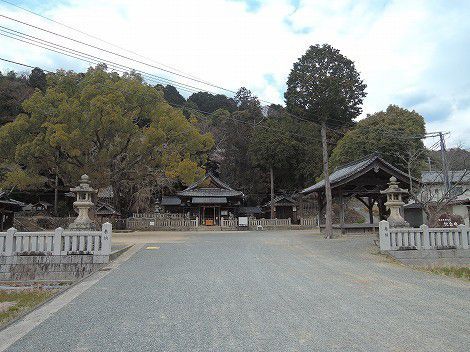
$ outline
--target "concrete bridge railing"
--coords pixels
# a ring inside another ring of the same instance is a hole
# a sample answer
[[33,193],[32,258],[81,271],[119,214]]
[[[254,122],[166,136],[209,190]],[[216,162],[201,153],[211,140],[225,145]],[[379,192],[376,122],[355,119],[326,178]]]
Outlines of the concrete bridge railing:
[[470,235],[470,228],[460,224],[457,228],[430,228],[426,225],[423,225],[419,228],[391,228],[389,222],[385,221],[379,222],[379,228],[380,250],[387,251],[393,251],[409,249],[425,250],[438,249],[469,249]]
[[15,228],[11,228],[5,232],[0,232],[0,256],[13,256],[21,254],[33,253],[36,255],[57,255],[82,254],[108,256],[111,252],[112,225],[109,223],[103,223],[101,231],[91,231],[85,230],[81,231],[73,230],[65,230],[59,227],[55,231],[25,232],[19,232]]

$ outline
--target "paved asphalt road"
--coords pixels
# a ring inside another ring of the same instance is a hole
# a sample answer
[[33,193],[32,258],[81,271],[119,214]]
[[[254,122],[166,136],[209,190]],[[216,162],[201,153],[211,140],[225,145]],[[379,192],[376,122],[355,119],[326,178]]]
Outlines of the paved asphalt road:
[[230,232],[180,236],[177,241],[163,240],[155,245],[161,248],[154,250],[142,249],[10,347],[9,351],[318,351],[468,351],[470,346],[470,285],[462,281],[410,269],[394,263],[375,253],[371,238],[361,237],[331,240],[296,232]]

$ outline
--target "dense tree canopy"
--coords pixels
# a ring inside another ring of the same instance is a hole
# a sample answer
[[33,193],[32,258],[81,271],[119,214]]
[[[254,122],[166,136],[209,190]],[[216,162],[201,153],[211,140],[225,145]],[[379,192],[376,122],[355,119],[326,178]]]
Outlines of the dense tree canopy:
[[5,123],[13,120],[17,115],[23,111],[21,105],[23,101],[30,97],[35,90],[28,84],[28,77],[24,75],[19,75],[12,71],[11,71],[4,75],[0,74],[0,126]]
[[214,95],[210,93],[206,92],[198,92],[193,94],[188,98],[188,102],[191,102],[195,104],[195,108],[205,113],[212,113],[219,109],[223,109],[231,112],[235,111],[237,107],[235,101],[231,98],[226,97],[225,95],[219,94]]
[[275,179],[275,183],[277,191],[283,191],[286,193],[290,193],[302,188],[308,182],[313,180],[321,171],[321,164],[317,161],[321,159],[321,147],[319,141],[320,136],[319,129],[309,123],[297,120],[285,114],[284,116],[275,118],[269,118],[267,122],[260,125],[255,128],[253,136],[250,142],[249,153],[253,165],[264,171],[267,179],[268,171],[273,168]]
[[355,127],[345,134],[333,151],[330,159],[333,166],[337,166],[341,164],[356,160],[376,151],[381,153],[384,159],[403,170],[407,170],[408,166],[407,163],[412,156],[416,155],[411,161],[412,170],[415,174],[423,167],[422,162],[426,155],[424,152],[424,146],[419,136],[423,136],[425,132],[425,125],[423,117],[416,112],[407,110],[391,104],[385,111],[378,112],[358,122]]
[[175,87],[171,85],[161,86],[163,85],[157,85],[157,88],[162,90],[164,95],[165,100],[174,106],[183,106],[186,102],[185,98],[181,95]]
[[41,91],[45,91],[47,83],[47,80],[46,75],[42,69],[35,67],[31,72],[29,76],[29,85],[33,88],[37,88],[41,90]]
[[287,108],[291,113],[296,114],[317,122],[325,122],[329,125],[336,127],[340,125],[350,123],[352,119],[360,115],[363,98],[366,96],[365,90],[366,86],[360,78],[359,74],[356,70],[353,62],[328,44],[311,46],[303,56],[295,63],[289,75],[287,83],[287,89],[285,96]]
[[103,67],[89,68],[86,74],[60,71],[49,77],[48,86],[44,93],[38,90],[23,104],[24,112],[13,121],[0,128],[0,158],[3,162],[3,186],[28,187],[28,180],[49,179],[56,173],[65,185],[74,185],[82,173],[90,174],[95,187],[113,186],[121,210],[126,211],[139,201],[136,197],[153,193],[159,184],[176,182],[191,183],[204,172],[200,166],[206,161],[206,156],[213,146],[213,137],[209,134],[201,134],[192,121],[187,120],[179,109],[175,109],[165,102],[161,92],[143,83],[139,75],[107,73]]

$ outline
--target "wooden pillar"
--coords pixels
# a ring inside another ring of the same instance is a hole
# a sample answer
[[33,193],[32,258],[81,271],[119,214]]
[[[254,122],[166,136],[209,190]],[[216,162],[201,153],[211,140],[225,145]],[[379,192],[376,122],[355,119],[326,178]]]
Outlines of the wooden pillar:
[[341,188],[339,191],[340,213],[340,225],[341,233],[344,234],[344,230],[345,212],[345,205],[344,203],[343,192]]
[[369,216],[370,224],[373,224],[374,219],[373,218],[373,208],[374,202],[371,196],[369,196],[368,199],[368,206]]
[[379,211],[379,216],[380,220],[386,220],[386,208],[384,204],[383,198],[381,197],[380,196],[377,200]]

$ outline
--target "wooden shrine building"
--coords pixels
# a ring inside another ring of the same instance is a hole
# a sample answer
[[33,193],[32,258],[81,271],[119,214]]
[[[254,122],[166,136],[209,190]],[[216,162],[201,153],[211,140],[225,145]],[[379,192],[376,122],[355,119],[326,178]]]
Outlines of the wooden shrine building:
[[[385,206],[386,198],[380,191],[386,189],[390,181],[390,177],[395,176],[400,183],[401,188],[410,189],[410,179],[408,175],[394,166],[382,159],[377,152],[361,159],[341,166],[330,174],[330,179],[332,196],[340,206],[340,212],[339,216],[340,222],[339,226],[343,232],[348,226],[345,222],[345,199],[348,197],[353,197],[358,200],[368,209],[370,226],[366,224],[356,224],[356,227],[373,227],[374,220],[373,215],[373,207],[375,203],[378,207],[380,220],[386,219],[386,215],[387,211]],[[325,206],[325,182],[323,180],[301,191],[301,194],[306,195],[315,192],[319,203],[320,214]],[[413,184],[419,185],[419,180],[412,178]]]
[[171,197],[163,197],[161,204],[167,211],[175,212],[188,213],[192,217],[198,217],[200,224],[210,226],[215,225],[219,226],[221,222],[221,217],[229,218],[228,217],[238,215],[238,210],[245,195],[240,191],[235,190],[212,174],[209,171],[203,178]]
[[[297,201],[293,197],[285,195],[279,195],[274,198],[274,218],[281,219],[286,219],[290,218],[295,224],[297,220]],[[266,218],[270,218],[271,214],[270,215],[271,207],[271,200],[263,206],[264,213]]]
[[0,231],[5,231],[9,228],[14,226],[14,213],[22,210],[22,207],[27,205],[21,202],[10,198],[4,191],[0,190]]

